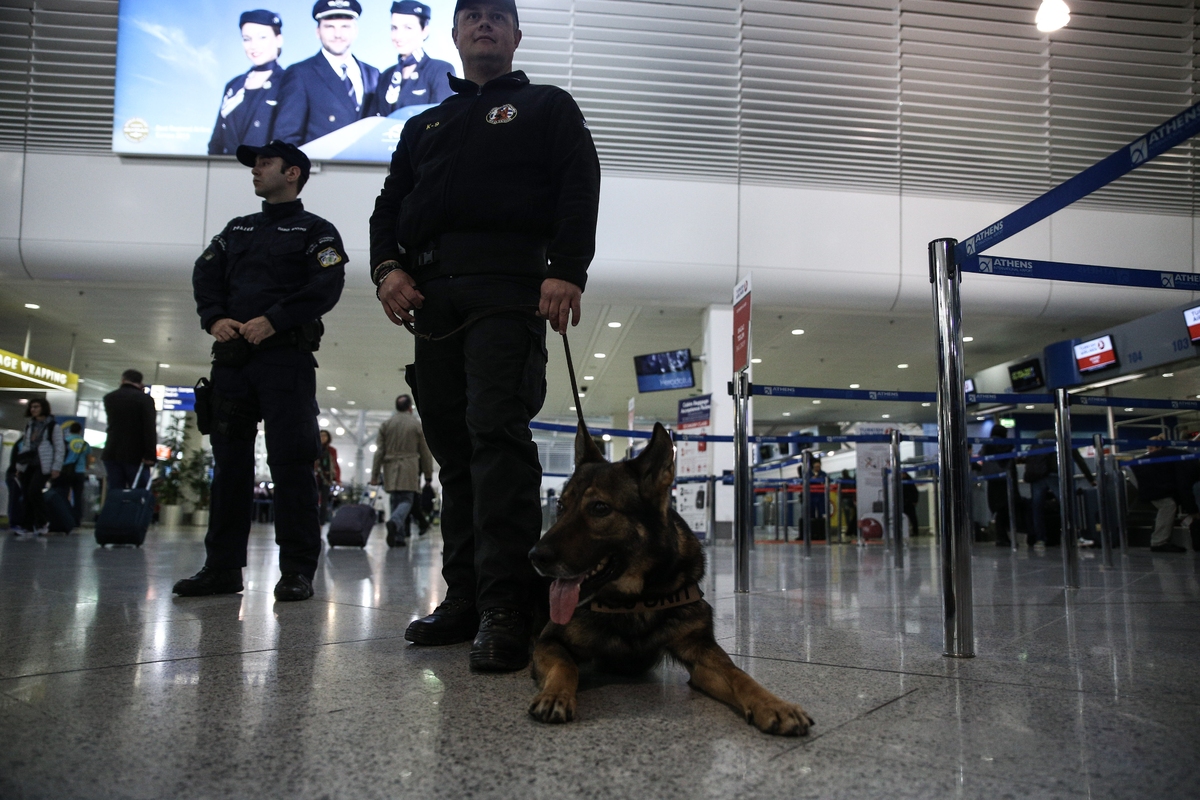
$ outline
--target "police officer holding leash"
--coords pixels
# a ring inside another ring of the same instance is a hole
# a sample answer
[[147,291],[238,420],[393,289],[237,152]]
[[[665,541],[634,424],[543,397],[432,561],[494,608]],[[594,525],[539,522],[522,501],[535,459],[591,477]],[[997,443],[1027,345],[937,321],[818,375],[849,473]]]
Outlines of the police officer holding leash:
[[533,571],[527,553],[540,537],[540,464],[529,426],[545,397],[545,318],[558,333],[579,320],[580,298],[594,251],[600,180],[599,162],[584,117],[570,95],[557,87],[530,84],[524,73],[512,71],[513,55],[522,37],[513,0],[458,0],[452,33],[467,79],[450,78],[455,95],[407,122],[371,219],[371,272],[385,313],[394,324],[415,323],[416,357],[407,374],[443,484],[443,575],[448,585],[446,600],[430,615],[411,623],[404,637],[415,644],[442,645],[473,640],[469,665],[479,671],[512,671],[528,664],[532,609],[547,602],[546,588]]
[[251,168],[255,193],[264,199],[262,212],[233,219],[197,260],[192,278],[201,326],[215,338],[211,386],[197,386],[197,410],[202,432],[210,433],[215,465],[205,567],[194,576],[175,583],[174,593],[185,596],[233,593],[243,589],[241,568],[246,565],[255,473],[254,446],[259,419],[264,422],[268,460],[275,486],[275,529],[282,575],[274,591],[277,600],[303,600],[313,596],[312,582],[321,549],[317,489],[312,466],[319,454],[314,355],[323,329],[319,318],[338,302],[344,283],[345,251],[337,230],[327,221],[305,210],[298,196],[310,174],[310,159],[294,145],[277,140],[260,147],[241,145],[235,154],[241,163]]

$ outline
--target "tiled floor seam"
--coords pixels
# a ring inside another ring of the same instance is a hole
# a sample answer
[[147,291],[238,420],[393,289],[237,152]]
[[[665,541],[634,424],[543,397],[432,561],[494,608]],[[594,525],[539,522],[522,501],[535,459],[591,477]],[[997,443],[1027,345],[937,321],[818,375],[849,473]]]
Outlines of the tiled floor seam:
[[[852,718],[825,731],[821,731],[817,736],[806,737],[804,741],[783,750],[770,757],[767,761],[773,761],[797,750],[810,746],[838,730],[863,719],[878,711],[919,691],[921,687],[916,687],[885,701],[866,711],[859,714]],[[814,727],[819,723],[814,721]]]

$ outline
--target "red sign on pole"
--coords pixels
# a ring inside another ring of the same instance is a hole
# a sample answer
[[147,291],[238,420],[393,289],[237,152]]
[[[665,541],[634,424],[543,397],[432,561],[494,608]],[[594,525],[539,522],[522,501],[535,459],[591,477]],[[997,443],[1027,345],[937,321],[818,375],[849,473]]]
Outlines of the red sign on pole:
[[733,297],[733,349],[734,373],[736,374],[748,369],[750,360],[751,288],[751,281],[748,275],[744,280],[735,286]]

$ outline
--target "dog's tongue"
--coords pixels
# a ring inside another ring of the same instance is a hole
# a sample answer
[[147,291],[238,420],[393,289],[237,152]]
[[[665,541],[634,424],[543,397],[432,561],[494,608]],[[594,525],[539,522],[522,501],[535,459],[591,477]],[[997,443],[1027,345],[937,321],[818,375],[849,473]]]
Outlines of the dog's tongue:
[[550,613],[552,621],[559,625],[569,624],[579,600],[580,588],[583,577],[571,579],[555,579],[550,588]]

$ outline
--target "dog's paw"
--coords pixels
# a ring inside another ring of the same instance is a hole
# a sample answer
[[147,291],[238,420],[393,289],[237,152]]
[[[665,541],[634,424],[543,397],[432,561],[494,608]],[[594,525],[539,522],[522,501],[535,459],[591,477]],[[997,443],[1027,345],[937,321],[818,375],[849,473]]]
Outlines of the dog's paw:
[[576,698],[573,692],[557,692],[545,691],[536,696],[528,710],[529,714],[540,722],[549,723],[563,723],[571,721],[575,718]]
[[806,712],[800,707],[772,697],[745,709],[745,717],[747,721],[765,733],[776,735],[799,736],[806,735],[813,722]]

